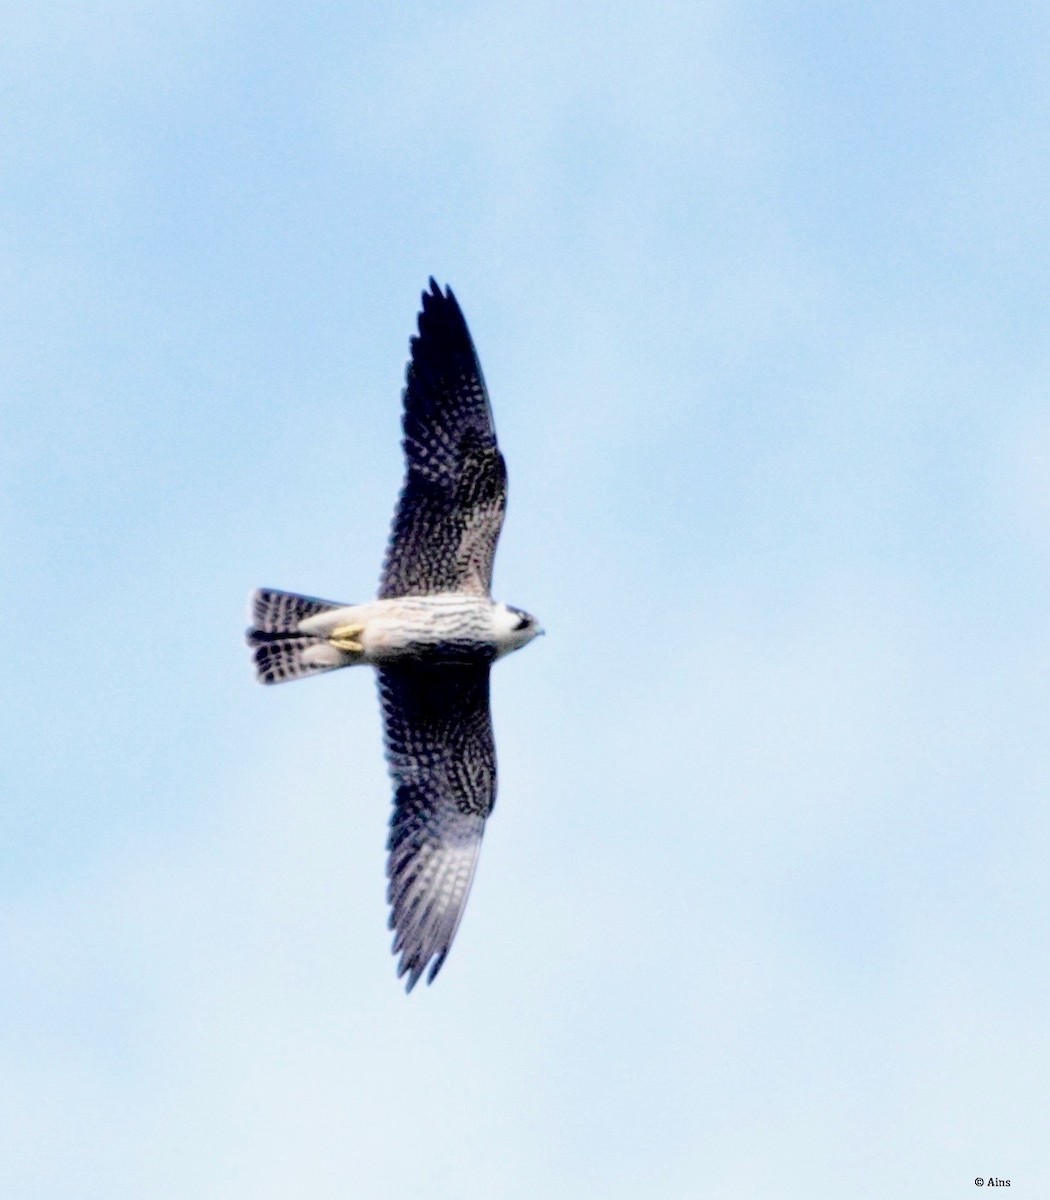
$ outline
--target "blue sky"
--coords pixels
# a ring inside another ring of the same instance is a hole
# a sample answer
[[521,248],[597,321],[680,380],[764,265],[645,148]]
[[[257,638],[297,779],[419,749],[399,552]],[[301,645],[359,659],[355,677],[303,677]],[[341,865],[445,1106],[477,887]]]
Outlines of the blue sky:
[[[600,1197],[968,1195],[976,1176],[1000,1176],[1026,1196],[1050,1188],[1046,1022],[1050,756],[1050,419],[1048,415],[1049,18],[1039,4],[545,3],[267,5],[113,0],[90,7],[46,1],[4,9],[0,280],[5,398],[0,410],[0,551],[8,568],[0,823],[0,1191],[21,1198]],[[549,636],[497,668],[493,690],[502,784],[464,924],[436,986],[401,994],[385,928],[383,846],[389,803],[373,683],[363,671],[259,689],[241,641],[248,591],[261,583],[354,601],[373,594],[399,477],[398,396],[420,291],[430,273],[457,289],[481,353],[512,481],[496,593],[540,616]]]

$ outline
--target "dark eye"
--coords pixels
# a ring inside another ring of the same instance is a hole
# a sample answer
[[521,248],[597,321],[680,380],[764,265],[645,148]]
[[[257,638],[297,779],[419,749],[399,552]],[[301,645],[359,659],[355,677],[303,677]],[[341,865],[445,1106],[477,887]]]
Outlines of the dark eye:
[[527,615],[521,614],[514,628],[515,631],[521,631],[528,627],[530,623],[530,619]]

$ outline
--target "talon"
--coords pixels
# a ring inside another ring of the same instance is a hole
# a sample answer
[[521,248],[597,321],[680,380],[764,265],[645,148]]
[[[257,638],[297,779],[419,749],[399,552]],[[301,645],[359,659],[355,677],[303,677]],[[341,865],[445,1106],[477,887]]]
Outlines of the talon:
[[364,626],[360,624],[348,624],[335,628],[329,637],[329,642],[339,650],[350,653],[359,653],[363,651],[363,645],[358,639],[359,635],[364,631]]

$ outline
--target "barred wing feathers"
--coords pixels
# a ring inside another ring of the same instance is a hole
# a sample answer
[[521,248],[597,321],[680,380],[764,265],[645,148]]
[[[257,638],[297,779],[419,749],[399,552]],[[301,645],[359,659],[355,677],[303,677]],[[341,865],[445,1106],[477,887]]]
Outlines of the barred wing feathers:
[[380,598],[458,591],[490,594],[493,559],[506,508],[506,466],[497,445],[491,409],[481,369],[463,314],[450,288],[443,293],[432,278],[429,291],[423,293],[418,336],[413,337],[403,396],[403,445],[406,461],[406,476],[396,510],[379,590]]
[[493,807],[496,788],[496,764],[489,703],[489,665],[424,667],[406,666],[379,670],[379,684],[388,762],[395,789],[388,847],[390,926],[395,931],[394,954],[401,954],[397,975],[407,974],[409,992],[429,966],[428,982],[432,982],[444,962],[460,922],[474,874],[486,819]]

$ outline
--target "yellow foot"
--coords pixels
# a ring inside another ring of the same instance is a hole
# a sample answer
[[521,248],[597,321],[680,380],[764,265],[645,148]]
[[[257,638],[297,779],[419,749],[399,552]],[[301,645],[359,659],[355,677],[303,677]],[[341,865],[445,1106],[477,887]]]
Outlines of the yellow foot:
[[363,651],[363,644],[357,640],[364,629],[364,624],[349,624],[335,628],[328,639],[331,644],[342,651],[350,653],[359,653]]

